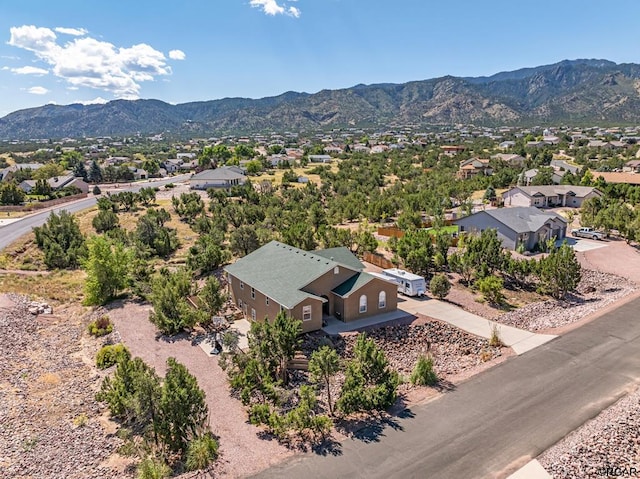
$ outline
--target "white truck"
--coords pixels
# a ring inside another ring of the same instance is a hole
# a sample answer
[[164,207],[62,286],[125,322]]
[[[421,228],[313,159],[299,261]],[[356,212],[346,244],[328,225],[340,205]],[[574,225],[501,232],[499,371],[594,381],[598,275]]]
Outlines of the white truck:
[[426,292],[426,283],[424,277],[396,268],[384,269],[380,276],[397,284],[397,288],[399,292],[407,296],[423,296]]
[[604,234],[593,229],[588,227],[580,227],[582,228],[572,229],[571,232],[572,236],[576,237],[580,237],[587,238],[595,240],[604,240]]

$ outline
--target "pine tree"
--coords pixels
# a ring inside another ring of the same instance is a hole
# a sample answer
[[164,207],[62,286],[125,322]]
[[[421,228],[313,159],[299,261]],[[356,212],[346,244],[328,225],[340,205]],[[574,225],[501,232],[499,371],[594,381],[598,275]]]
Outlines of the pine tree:
[[327,401],[330,415],[333,415],[333,406],[331,394],[331,379],[339,370],[339,356],[335,350],[328,346],[323,346],[318,350],[313,352],[308,366],[311,377],[313,381],[319,383],[321,382],[325,384],[327,396]]

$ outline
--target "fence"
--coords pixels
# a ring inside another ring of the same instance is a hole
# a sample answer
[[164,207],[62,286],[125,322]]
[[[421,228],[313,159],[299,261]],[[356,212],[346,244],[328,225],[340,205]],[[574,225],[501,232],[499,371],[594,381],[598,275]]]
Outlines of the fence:
[[7,206],[0,206],[0,212],[25,212],[34,211],[62,204],[76,200],[85,198],[89,195],[86,193],[80,193],[82,194],[72,195],[47,201],[33,202],[25,205]]
[[376,266],[380,267],[384,269],[393,268],[394,264],[389,260],[385,258],[381,255],[367,252],[365,252],[363,256],[363,260]]

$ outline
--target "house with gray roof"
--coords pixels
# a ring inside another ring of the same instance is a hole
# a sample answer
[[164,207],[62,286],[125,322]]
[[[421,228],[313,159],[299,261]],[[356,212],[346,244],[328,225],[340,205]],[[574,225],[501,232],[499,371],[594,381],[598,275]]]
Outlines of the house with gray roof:
[[235,186],[243,185],[246,181],[246,176],[229,167],[224,166],[216,169],[208,169],[193,175],[190,180],[190,189],[206,190],[210,188],[223,189],[229,189]]
[[530,206],[524,207],[501,208],[481,211],[453,222],[459,226],[460,234],[469,233],[479,233],[487,229],[495,229],[504,247],[508,249],[515,250],[521,243],[527,251],[534,249],[536,245],[555,237],[558,241],[566,238],[567,221],[561,216],[553,212],[545,211]]
[[252,321],[260,321],[274,318],[281,310],[302,322],[303,331],[307,332],[322,329],[323,317],[332,316],[345,322],[395,310],[397,306],[397,285],[384,280],[363,271],[363,264],[345,247],[309,252],[276,241],[272,241],[225,268],[231,297],[247,318]]
[[597,188],[585,186],[565,185],[542,185],[540,186],[516,186],[502,193],[502,198],[505,206],[534,206],[539,208],[560,207],[565,207],[580,208],[585,200],[595,197],[601,197],[602,193]]

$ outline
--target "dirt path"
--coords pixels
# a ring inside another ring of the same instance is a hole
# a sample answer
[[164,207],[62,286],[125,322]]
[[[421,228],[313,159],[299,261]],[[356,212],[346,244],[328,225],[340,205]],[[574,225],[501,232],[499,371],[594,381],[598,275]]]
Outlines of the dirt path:
[[221,477],[246,477],[280,462],[293,453],[274,441],[262,440],[257,437],[258,429],[247,423],[246,413],[240,401],[230,397],[226,374],[219,366],[217,358],[208,358],[200,347],[192,345],[190,340],[184,338],[173,341],[157,340],[155,327],[148,320],[150,306],[133,303],[116,303],[109,306],[109,315],[121,336],[122,340],[130,350],[133,356],[139,356],[160,374],[164,374],[167,357],[174,357],[188,368],[191,373],[196,377],[201,388],[205,391],[209,407],[211,428],[214,434],[219,436],[221,456],[219,470]]

